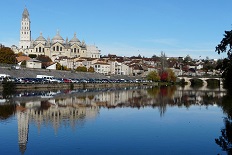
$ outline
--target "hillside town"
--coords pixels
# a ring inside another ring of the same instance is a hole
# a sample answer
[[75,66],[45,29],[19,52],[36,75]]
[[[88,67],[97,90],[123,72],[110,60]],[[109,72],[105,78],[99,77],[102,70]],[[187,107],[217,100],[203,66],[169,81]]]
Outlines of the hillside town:
[[[29,12],[26,7],[22,14],[20,30],[20,35],[19,46],[13,45],[9,48],[15,53],[16,60],[13,60],[14,68],[19,69],[23,67],[37,69],[60,70],[65,70],[86,71],[99,73],[107,76],[114,75],[120,75],[135,76],[146,77],[150,72],[155,71],[159,73],[164,71],[168,68],[174,72],[176,76],[194,76],[215,75],[219,75],[221,74],[220,70],[217,70],[217,66],[221,62],[216,60],[207,58],[205,59],[193,59],[188,55],[185,57],[181,56],[177,57],[167,57],[164,52],[161,52],[159,57],[156,52],[152,57],[148,58],[140,55],[131,57],[119,56],[115,54],[101,55],[101,52],[96,45],[87,45],[84,40],[80,41],[75,32],[72,39],[68,40],[68,36],[65,41],[57,29],[57,33],[51,40],[48,36],[46,40],[41,32],[37,39],[33,40],[31,36],[31,22]],[[0,48],[4,48],[4,45],[0,44]]]

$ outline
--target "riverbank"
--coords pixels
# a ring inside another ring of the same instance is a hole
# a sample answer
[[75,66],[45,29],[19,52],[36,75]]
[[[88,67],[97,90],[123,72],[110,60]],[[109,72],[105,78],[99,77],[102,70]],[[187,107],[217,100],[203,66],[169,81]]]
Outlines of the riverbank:
[[[142,82],[140,83],[64,83],[50,84],[52,83],[44,84],[15,84],[15,89],[19,90],[22,89],[28,90],[37,89],[43,90],[46,89],[72,89],[89,88],[109,88],[126,87],[141,86],[145,85],[152,86],[158,86],[158,83],[154,82]],[[0,84],[0,90],[3,90],[3,84]]]

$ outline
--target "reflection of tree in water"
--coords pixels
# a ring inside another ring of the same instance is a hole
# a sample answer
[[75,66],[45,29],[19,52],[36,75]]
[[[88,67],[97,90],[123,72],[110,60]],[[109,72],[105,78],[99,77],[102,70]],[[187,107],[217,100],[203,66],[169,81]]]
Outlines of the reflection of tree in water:
[[166,111],[167,104],[168,105],[174,105],[175,103],[174,97],[173,97],[176,90],[176,87],[174,86],[169,87],[163,86],[160,87],[159,101],[158,108],[160,112],[160,116],[164,116],[164,114]]
[[12,116],[15,112],[16,106],[15,108],[15,104],[6,104],[4,105],[0,105],[0,120],[5,120]]
[[223,97],[222,104],[221,104],[223,111],[228,115],[226,116],[228,117],[224,118],[224,122],[225,126],[222,130],[221,128],[221,134],[222,134],[219,138],[215,139],[216,144],[217,144],[221,147],[223,151],[227,151],[227,154],[232,154],[232,96],[230,96],[228,95]]

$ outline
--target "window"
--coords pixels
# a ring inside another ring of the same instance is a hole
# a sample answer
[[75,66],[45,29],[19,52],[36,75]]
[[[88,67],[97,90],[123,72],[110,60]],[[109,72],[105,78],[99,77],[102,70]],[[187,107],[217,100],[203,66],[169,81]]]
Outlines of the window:
[[36,49],[36,53],[38,51],[37,47]]
[[73,52],[73,49],[71,49],[71,52]]
[[79,50],[78,48],[78,52],[79,54]]
[[28,50],[28,45],[27,48]]
[[41,47],[39,47],[39,52],[41,52]]
[[56,50],[59,51],[59,46],[58,47],[57,45]]
[[55,51],[55,47],[53,47],[53,51]]
[[43,51],[44,53],[44,49],[43,47]]
[[74,53],[76,53],[76,48],[74,48]]
[[60,47],[60,51],[62,51],[62,47]]

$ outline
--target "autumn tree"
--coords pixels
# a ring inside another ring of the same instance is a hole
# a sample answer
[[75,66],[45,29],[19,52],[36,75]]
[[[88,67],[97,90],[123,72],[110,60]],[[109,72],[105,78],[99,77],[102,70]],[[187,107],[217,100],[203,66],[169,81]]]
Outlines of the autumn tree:
[[148,73],[150,74],[147,75],[147,80],[158,81],[160,80],[160,77],[156,71],[152,71]]
[[166,70],[168,74],[168,80],[171,82],[176,82],[177,77],[176,76],[172,69],[168,69]]
[[168,73],[165,71],[161,73],[160,76],[160,80],[164,82],[168,82]]
[[94,72],[94,68],[91,66],[90,68],[89,66],[88,72]]
[[0,49],[0,63],[15,64],[17,62],[16,57],[16,56],[12,50],[8,47],[3,47],[1,48]]
[[78,66],[76,69],[76,71],[83,72],[87,72],[87,68],[84,66]]

